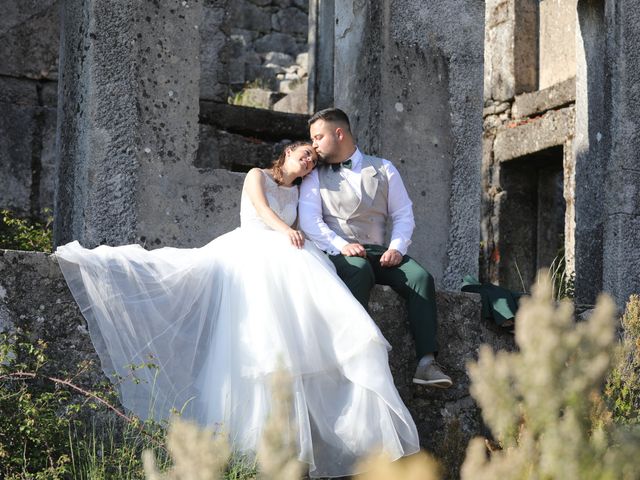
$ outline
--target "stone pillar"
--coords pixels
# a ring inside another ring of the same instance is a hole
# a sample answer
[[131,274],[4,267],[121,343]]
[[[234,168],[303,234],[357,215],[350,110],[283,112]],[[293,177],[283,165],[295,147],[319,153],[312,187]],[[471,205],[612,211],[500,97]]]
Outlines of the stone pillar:
[[575,297],[578,304],[594,304],[598,293],[602,290],[603,262],[604,180],[610,145],[608,130],[607,108],[609,87],[605,72],[606,42],[604,0],[580,0],[577,6],[578,15],[576,30],[576,113],[574,146],[575,166]]
[[603,284],[604,290],[612,294],[621,308],[631,293],[640,293],[640,121],[637,114],[640,107],[640,57],[637,52],[640,41],[640,10],[635,0],[606,1],[605,9],[607,44],[607,55],[604,64],[611,82],[610,108],[610,151],[605,181],[600,184],[604,192]]
[[309,0],[309,69],[308,108],[310,113],[333,106],[334,58],[334,32],[335,0]]
[[539,45],[538,41],[539,21],[538,0],[486,0],[485,38],[486,46],[484,53],[484,98],[500,101],[508,100],[521,93],[535,91],[538,87],[538,59]]
[[398,167],[413,202],[417,225],[409,252],[434,275],[440,288],[458,288],[463,274],[478,274],[482,118],[483,44],[484,4],[465,0],[449,0],[442,2],[418,2],[406,0],[388,0],[377,2],[349,1],[336,2],[334,104],[350,114],[359,146],[366,152],[388,158]]
[[[193,165],[197,149],[200,63],[199,54],[200,41],[199,28],[203,11],[202,0],[137,1],[115,0],[70,0],[63,3],[58,114],[57,150],[60,160],[56,200],[55,243],[60,244],[76,239],[86,246],[139,242],[146,246],[175,245],[179,246],[198,245],[237,225],[237,207],[241,177],[227,172],[202,174]],[[234,216],[227,218],[223,213],[232,210]]]

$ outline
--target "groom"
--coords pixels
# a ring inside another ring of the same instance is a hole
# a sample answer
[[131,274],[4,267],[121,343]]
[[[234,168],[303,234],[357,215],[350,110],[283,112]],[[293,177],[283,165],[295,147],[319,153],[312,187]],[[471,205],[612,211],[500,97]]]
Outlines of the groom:
[[[411,241],[414,224],[412,205],[398,171],[389,161],[364,154],[357,148],[351,132],[348,116],[340,109],[330,108],[315,113],[308,122],[313,146],[323,162],[302,182],[299,205],[300,225],[305,234],[322,250],[328,253],[340,276],[360,303],[367,309],[371,289],[376,283],[390,286],[407,301],[409,321],[419,363],[413,378],[414,383],[443,388],[451,386],[451,379],[441,369],[434,357],[438,349],[436,338],[437,325],[434,281],[432,276],[406,253]],[[386,223],[391,219],[390,243],[385,248]]]

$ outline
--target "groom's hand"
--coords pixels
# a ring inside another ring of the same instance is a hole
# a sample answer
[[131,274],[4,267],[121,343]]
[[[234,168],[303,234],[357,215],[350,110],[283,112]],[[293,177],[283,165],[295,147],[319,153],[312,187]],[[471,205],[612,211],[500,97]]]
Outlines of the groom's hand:
[[344,246],[341,251],[342,255],[347,256],[355,256],[366,257],[366,250],[361,244],[357,243],[351,243]]
[[395,249],[389,249],[383,253],[383,254],[380,258],[380,265],[383,267],[393,267],[399,265],[403,259],[403,255],[399,251]]

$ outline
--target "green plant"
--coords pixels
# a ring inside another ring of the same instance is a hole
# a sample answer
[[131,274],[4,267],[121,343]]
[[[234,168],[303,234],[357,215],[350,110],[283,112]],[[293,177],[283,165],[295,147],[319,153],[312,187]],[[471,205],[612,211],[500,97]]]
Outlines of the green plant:
[[614,367],[610,373],[605,391],[605,397],[613,416],[613,421],[622,424],[640,424],[640,295],[631,295],[621,322],[622,332],[622,340],[614,360]]
[[9,210],[0,210],[0,248],[31,251],[37,251],[52,252],[52,228],[51,230],[52,217],[48,214],[48,219],[45,223],[34,219],[23,219],[18,217]]
[[62,375],[51,370],[46,353],[47,345],[41,341],[32,341],[27,333],[18,330],[12,333],[0,332],[0,446],[0,479],[67,479],[130,479],[143,478],[142,451],[150,448],[154,450],[162,468],[166,468],[167,456],[163,443],[164,426],[148,421],[142,422],[136,418],[123,413],[112,404],[117,395],[112,384],[104,382],[89,390],[76,385],[73,380],[91,366],[86,362],[72,375]]
[[564,252],[564,248],[562,248],[549,267],[549,274],[551,278],[551,282],[553,287],[553,297],[556,301],[565,298],[573,299],[575,295],[575,273],[567,271],[566,258]]

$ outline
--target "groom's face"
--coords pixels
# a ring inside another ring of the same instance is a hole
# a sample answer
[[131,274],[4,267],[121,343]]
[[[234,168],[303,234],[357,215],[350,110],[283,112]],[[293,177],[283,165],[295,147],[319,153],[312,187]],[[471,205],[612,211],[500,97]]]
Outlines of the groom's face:
[[338,156],[339,150],[340,130],[334,123],[325,121],[321,119],[313,123],[310,127],[310,135],[313,143],[313,147],[321,159],[328,163],[332,163],[341,161]]

